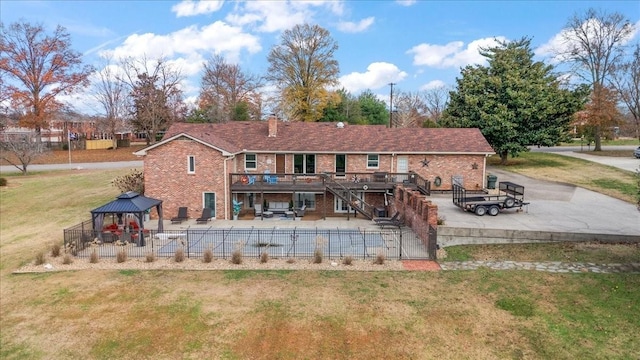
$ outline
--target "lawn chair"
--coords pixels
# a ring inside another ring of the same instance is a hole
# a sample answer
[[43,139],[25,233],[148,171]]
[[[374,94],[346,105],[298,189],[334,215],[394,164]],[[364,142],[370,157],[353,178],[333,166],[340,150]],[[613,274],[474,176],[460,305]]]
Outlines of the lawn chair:
[[295,215],[297,217],[303,217],[305,215],[306,205],[306,204],[301,207],[302,208],[294,209]]
[[174,224],[178,223],[182,223],[184,221],[188,220],[188,208],[186,207],[179,207],[177,216],[172,218],[171,221]]
[[396,219],[392,220],[382,220],[375,223],[382,228],[384,228],[386,226],[391,226],[400,228],[403,224],[404,222],[401,216]]
[[212,210],[211,208],[203,208],[202,213],[200,217],[196,219],[196,223],[198,224],[205,223],[209,222],[212,216],[211,214]]
[[262,215],[262,205],[258,204],[254,204],[254,216],[257,217]]
[[377,223],[380,222],[389,221],[393,221],[397,220],[399,216],[399,212],[397,212],[391,217],[382,217],[374,218],[373,221]]
[[268,184],[276,184],[277,182],[277,176],[271,175],[270,174],[270,170],[265,170],[264,173],[263,177],[263,181],[267,183]]

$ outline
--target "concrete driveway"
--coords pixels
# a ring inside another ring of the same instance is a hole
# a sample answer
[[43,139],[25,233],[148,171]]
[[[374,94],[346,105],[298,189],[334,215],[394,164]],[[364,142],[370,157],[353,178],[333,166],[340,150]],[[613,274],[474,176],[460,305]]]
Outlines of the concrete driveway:
[[570,185],[547,181],[537,180],[521,175],[502,171],[495,168],[489,167],[488,172],[497,176],[499,181],[510,181],[525,186],[525,200],[531,204],[523,207],[523,212],[518,212],[514,209],[505,210],[495,217],[487,215],[481,217],[469,212],[465,212],[453,204],[451,194],[437,194],[430,197],[433,202],[438,205],[439,216],[445,217],[445,226],[452,227],[562,232],[602,234],[637,235],[640,240],[640,213],[633,204],[619,200],[594,192]]
[[639,146],[633,145],[624,145],[622,146],[604,146],[602,150],[623,150],[628,151],[629,155],[628,157],[615,157],[591,155],[583,152],[587,150],[587,147],[574,146],[568,147],[568,146],[545,148],[540,148],[534,147],[530,148],[530,152],[548,152],[560,155],[578,158],[602,164],[619,168],[625,170],[634,172],[640,169],[640,159],[634,158],[633,151]]

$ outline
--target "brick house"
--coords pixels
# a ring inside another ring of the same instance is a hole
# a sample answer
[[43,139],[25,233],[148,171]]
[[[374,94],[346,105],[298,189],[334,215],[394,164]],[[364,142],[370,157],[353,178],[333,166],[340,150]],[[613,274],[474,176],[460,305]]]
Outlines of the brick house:
[[413,188],[427,194],[432,190],[450,190],[453,177],[471,189],[484,189],[486,176],[485,170],[486,158],[495,152],[478,129],[430,128],[389,128],[378,125],[352,125],[329,123],[282,122],[271,116],[267,121],[233,122],[218,124],[198,124],[174,123],[166,133],[163,140],[136,153],[144,157],[145,195],[164,200],[165,213],[168,217],[177,214],[178,207],[188,207],[190,218],[198,217],[205,206],[211,208],[213,217],[219,219],[232,219],[233,201],[240,202],[244,213],[253,212],[257,205],[264,207],[278,203],[299,208],[305,205],[306,213],[314,212],[323,216],[349,216],[357,211],[367,217],[382,216],[397,185]]

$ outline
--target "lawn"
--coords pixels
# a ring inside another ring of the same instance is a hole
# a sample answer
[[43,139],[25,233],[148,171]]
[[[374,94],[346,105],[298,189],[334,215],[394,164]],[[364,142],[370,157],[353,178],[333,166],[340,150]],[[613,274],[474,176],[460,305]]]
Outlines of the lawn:
[[[9,186],[0,188],[0,358],[5,359],[215,359],[381,359],[487,359],[506,358],[603,359],[635,359],[640,351],[637,335],[640,331],[640,276],[631,274],[559,274],[519,271],[382,272],[330,271],[136,271],[132,270],[108,271],[87,270],[23,275],[15,275],[11,272],[62,239],[62,229],[89,218],[89,210],[113,198],[119,193],[110,181],[128,170],[77,170],[8,177]],[[548,261],[564,256],[586,261],[628,259],[618,248],[601,248],[597,251],[545,248],[532,249],[528,247],[460,249],[457,256],[510,260],[531,252]]]

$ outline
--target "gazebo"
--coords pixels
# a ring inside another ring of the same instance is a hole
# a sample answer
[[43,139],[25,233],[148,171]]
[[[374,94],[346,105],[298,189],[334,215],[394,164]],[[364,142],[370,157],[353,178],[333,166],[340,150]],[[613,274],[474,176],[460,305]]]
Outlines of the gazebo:
[[[143,235],[144,227],[144,216],[147,211],[155,206],[159,216],[158,225],[158,231],[163,232],[163,223],[162,200],[155,199],[146,197],[135,192],[129,191],[118,196],[115,200],[95,209],[91,211],[93,228],[100,233],[103,228],[105,215],[108,214],[116,215],[121,225],[124,214],[132,214],[137,224],[138,239],[144,239]],[[123,230],[128,231],[128,224],[123,224]]]

